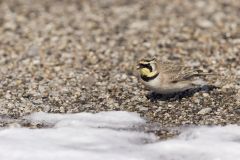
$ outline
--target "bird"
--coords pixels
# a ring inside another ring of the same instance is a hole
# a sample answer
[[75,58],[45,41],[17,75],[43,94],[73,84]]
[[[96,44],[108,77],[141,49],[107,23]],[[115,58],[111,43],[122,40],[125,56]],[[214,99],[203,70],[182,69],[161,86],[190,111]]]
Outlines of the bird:
[[185,91],[191,89],[198,88],[207,84],[207,82],[203,80],[203,76],[204,77],[208,75],[212,75],[212,73],[206,73],[199,69],[191,69],[190,67],[183,65],[176,64],[172,62],[168,61],[161,61],[156,59],[156,57],[152,57],[154,58],[144,58],[137,62],[137,69],[140,76],[141,82],[149,89],[154,93],[166,95],[167,94],[172,94]]

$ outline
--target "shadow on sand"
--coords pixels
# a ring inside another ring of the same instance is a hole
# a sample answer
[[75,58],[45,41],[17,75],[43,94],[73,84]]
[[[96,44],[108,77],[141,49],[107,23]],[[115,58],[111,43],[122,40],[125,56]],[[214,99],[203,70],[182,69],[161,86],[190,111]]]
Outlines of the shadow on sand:
[[152,101],[159,101],[157,100],[164,101],[171,101],[182,100],[180,99],[189,97],[193,96],[196,92],[204,91],[202,92],[208,92],[213,90],[217,88],[219,88],[213,85],[205,85],[197,88],[190,89],[182,92],[179,92],[171,94],[158,94],[153,92],[149,93],[146,97]]

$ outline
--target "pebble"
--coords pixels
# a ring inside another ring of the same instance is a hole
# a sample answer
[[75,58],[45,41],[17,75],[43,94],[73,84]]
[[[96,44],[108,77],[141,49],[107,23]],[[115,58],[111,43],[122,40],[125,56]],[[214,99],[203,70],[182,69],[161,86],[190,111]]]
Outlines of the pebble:
[[158,112],[162,111],[163,108],[162,107],[158,107],[156,111],[154,112]]
[[43,103],[42,99],[36,99],[31,102],[36,105],[41,104]]
[[148,111],[148,108],[146,107],[139,107],[139,111]]
[[204,19],[200,19],[202,20],[198,20],[197,22],[200,27],[204,28],[208,28],[213,27],[213,23],[211,21]]
[[233,87],[233,84],[227,84],[223,86],[222,89],[228,89]]
[[204,96],[202,97],[209,97],[209,95],[210,94],[206,93],[201,94]]
[[211,112],[212,110],[212,108],[203,108],[205,109],[201,109],[198,113],[200,115],[205,115]]
[[11,95],[8,91],[5,96],[6,99],[11,99],[12,96]]

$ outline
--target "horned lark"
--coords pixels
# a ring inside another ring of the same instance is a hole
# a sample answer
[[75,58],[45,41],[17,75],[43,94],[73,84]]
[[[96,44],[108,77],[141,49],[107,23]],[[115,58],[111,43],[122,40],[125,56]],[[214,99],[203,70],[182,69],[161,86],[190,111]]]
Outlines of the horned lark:
[[154,92],[160,94],[170,94],[178,92],[181,92],[189,89],[199,87],[207,84],[200,78],[203,76],[209,75],[209,73],[205,73],[200,70],[194,70],[189,68],[189,67],[173,64],[169,62],[166,62],[158,61],[154,58],[150,59],[143,59],[138,62],[137,68],[139,71],[141,80],[145,86]]

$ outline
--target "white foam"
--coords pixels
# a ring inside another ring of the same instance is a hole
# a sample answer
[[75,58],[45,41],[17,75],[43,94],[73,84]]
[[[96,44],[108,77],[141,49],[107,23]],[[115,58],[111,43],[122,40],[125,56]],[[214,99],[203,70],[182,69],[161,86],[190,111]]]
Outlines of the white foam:
[[[231,125],[223,127],[203,127],[191,128],[183,130],[182,134],[175,138],[164,141],[158,141],[156,136],[138,131],[130,129],[134,126],[142,125],[146,122],[135,113],[121,112],[103,112],[96,114],[85,113],[73,114],[58,114],[36,113],[24,118],[31,121],[52,124],[53,128],[38,129],[16,128],[8,128],[0,130],[0,160],[67,160],[77,160],[81,159],[88,160],[103,160],[107,159],[112,160],[236,160],[240,159],[240,127],[235,125]],[[147,142],[154,142],[152,143],[145,143]]]

